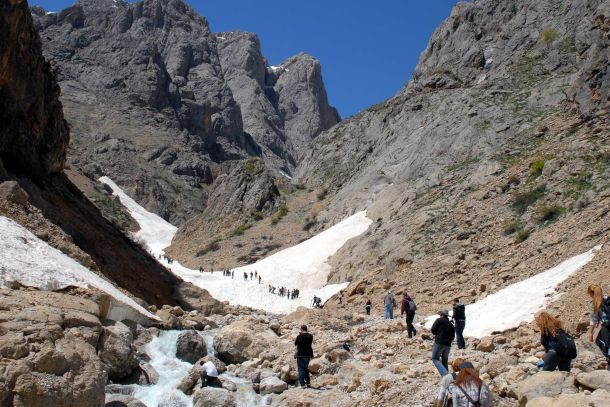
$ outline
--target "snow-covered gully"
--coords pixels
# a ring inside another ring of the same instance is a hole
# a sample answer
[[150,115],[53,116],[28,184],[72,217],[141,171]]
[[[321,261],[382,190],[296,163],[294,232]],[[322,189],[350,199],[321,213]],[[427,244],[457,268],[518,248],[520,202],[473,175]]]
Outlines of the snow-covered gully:
[[[235,274],[234,279],[223,276],[221,272],[203,273],[183,266],[175,260],[172,264],[163,263],[183,279],[208,290],[216,299],[225,300],[234,305],[243,305],[278,313],[288,313],[300,306],[310,306],[314,294],[324,301],[347,286],[349,282],[328,285],[327,280],[331,268],[327,260],[349,240],[364,233],[372,222],[363,210],[347,218],[330,228],[299,244],[276,253],[253,264],[234,269]],[[108,177],[101,177],[100,181],[109,185],[140,226],[140,230],[133,237],[139,241],[144,243],[152,254],[157,258],[170,243],[177,230],[174,226],[140,206]],[[296,288],[300,289],[300,298],[292,300],[268,293],[268,284],[275,286],[284,286],[290,289]],[[259,285],[257,279],[244,281],[243,274],[256,271],[263,279]]]

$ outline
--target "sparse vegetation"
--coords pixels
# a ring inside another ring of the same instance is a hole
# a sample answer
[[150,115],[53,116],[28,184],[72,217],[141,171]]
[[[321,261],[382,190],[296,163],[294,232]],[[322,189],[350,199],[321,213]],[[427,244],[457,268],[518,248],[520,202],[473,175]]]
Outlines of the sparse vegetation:
[[545,194],[546,190],[546,185],[541,185],[532,189],[524,191],[518,191],[513,194],[513,198],[512,207],[514,211],[518,214],[522,214],[526,211],[528,207],[534,203]]
[[317,224],[317,221],[314,217],[313,219],[308,217],[306,219],[305,217],[305,222],[303,226],[303,230],[306,231],[308,231]]
[[447,69],[437,68],[432,71],[432,74],[441,75],[442,75],[446,76],[455,81],[463,85],[463,81],[458,75],[451,71]]
[[220,240],[218,239],[214,239],[213,241],[209,243],[201,250],[200,250],[196,253],[196,257],[201,257],[211,252],[212,252],[216,251],[220,249]]
[[544,158],[536,158],[531,162],[530,167],[530,175],[533,177],[537,177],[541,175],[544,168],[545,162],[546,164],[546,159]]
[[520,243],[528,239],[530,232],[526,229],[522,229],[518,231],[516,235],[515,240],[516,243]]
[[245,231],[251,227],[251,225],[241,223],[243,224],[238,225],[232,232],[232,236],[238,236],[243,235]]
[[545,28],[541,33],[541,38],[544,43],[548,45],[555,41],[558,37],[559,36],[559,32],[553,28],[548,27],[550,28]]
[[538,222],[543,223],[551,222],[555,220],[565,212],[564,208],[557,205],[553,205],[549,206],[542,204],[537,207],[534,214],[534,217]]
[[322,188],[316,195],[318,200],[320,201],[326,198],[328,192],[327,188]]
[[272,225],[276,225],[288,212],[288,208],[286,204],[284,202],[279,208],[271,217],[271,221]]
[[297,190],[303,190],[305,189],[305,185],[300,183],[296,183],[298,184],[294,184],[294,188]]
[[244,167],[247,173],[249,174],[253,174],[254,172],[255,167],[254,160],[248,160],[244,165]]
[[261,211],[254,211],[251,213],[251,217],[255,220],[262,220],[265,216],[263,212]]
[[486,119],[476,124],[476,127],[480,130],[486,130],[490,128],[491,128],[491,123],[490,121]]
[[574,38],[569,37],[565,37],[559,44],[559,48],[562,53],[575,53],[576,51],[576,47],[574,42]]
[[506,219],[502,224],[503,233],[506,235],[510,235],[523,229],[523,224],[522,220],[517,218],[518,219]]

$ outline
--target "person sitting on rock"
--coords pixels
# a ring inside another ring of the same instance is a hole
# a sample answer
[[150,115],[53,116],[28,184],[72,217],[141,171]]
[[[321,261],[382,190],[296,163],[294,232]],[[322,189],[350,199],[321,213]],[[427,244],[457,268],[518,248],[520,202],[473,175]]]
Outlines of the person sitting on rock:
[[313,336],[309,333],[306,325],[302,325],[301,330],[295,341],[296,350],[295,357],[297,362],[298,380],[301,387],[310,387],[309,363],[313,356],[313,351],[312,346],[313,340]]
[[607,370],[610,370],[610,298],[604,295],[600,286],[596,284],[590,284],[587,290],[588,295],[593,299],[589,309],[590,319],[589,337],[588,338],[590,342],[594,342],[594,332],[597,327],[600,327],[599,333],[595,339],[595,343],[602,352],[607,361]]
[[440,385],[440,389],[438,398],[437,403],[437,407],[445,407],[450,405],[449,401],[451,398],[452,393],[455,380],[459,372],[459,366],[466,361],[460,358],[458,358],[452,361],[451,366],[453,373],[445,375],[441,380]]
[[470,362],[464,362],[459,367],[459,373],[455,380],[452,392],[453,407],[471,407],[475,406],[484,407],[492,407],[492,398],[488,387],[479,377],[478,372]]
[[436,319],[431,328],[431,333],[436,336],[432,351],[432,360],[439,373],[442,377],[448,374],[448,361],[451,345],[455,335],[455,328],[448,318],[449,314],[447,310],[443,310],[438,312],[439,318]]
[[218,377],[218,372],[216,367],[212,361],[208,361],[202,364],[201,381],[201,387],[211,387],[222,388],[222,384]]
[[541,333],[541,343],[545,351],[543,358],[543,371],[552,371],[557,370],[569,372],[571,368],[571,360],[577,355],[570,355],[565,353],[565,346],[561,345],[569,338],[565,332],[562,323],[548,313],[543,311],[536,315],[535,321]]

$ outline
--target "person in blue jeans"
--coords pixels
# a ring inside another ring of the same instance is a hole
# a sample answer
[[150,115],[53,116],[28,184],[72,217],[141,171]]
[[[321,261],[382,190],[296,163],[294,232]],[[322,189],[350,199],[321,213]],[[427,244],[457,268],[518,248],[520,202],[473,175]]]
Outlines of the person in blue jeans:
[[465,349],[465,341],[463,336],[463,332],[465,328],[466,317],[465,312],[465,305],[461,303],[459,298],[455,298],[454,301],[452,318],[454,322],[456,334],[456,340],[458,349]]
[[301,331],[295,341],[296,350],[295,357],[297,362],[298,380],[301,387],[310,387],[309,363],[313,356],[313,351],[312,346],[313,340],[313,336],[309,333],[306,325],[301,325]]
[[393,319],[393,311],[396,306],[396,302],[394,297],[392,293],[388,291],[384,298],[384,317],[386,320],[389,319]]
[[432,351],[432,361],[442,378],[448,373],[448,362],[451,345],[455,335],[455,329],[449,318],[449,314],[447,310],[443,310],[438,313],[439,317],[435,321],[431,329],[431,333],[436,336]]

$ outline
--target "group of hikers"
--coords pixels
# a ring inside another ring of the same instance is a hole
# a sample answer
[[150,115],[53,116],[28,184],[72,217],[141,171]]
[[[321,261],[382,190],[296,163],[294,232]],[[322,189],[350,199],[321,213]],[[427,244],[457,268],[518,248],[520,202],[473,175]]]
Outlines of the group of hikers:
[[158,257],[159,259],[163,259],[169,264],[173,264],[173,262],[174,260],[170,257],[164,254],[159,254]]
[[287,297],[287,299],[294,299],[298,298],[300,294],[300,290],[298,289],[293,289],[291,290],[285,287],[277,287],[270,285],[268,285],[268,291],[273,294],[276,294],[281,297]]
[[244,272],[244,280],[247,281],[249,280],[247,279],[254,280],[258,280],[258,283],[261,284],[262,282],[262,276],[257,273],[259,272],[255,271],[253,272],[251,271],[250,273]]
[[[466,308],[459,298],[454,298],[452,314],[447,310],[441,310],[431,328],[434,339],[431,355],[432,362],[442,378],[437,403],[438,407],[450,405],[449,400],[457,407],[488,406],[492,404],[489,388],[479,377],[477,369],[467,360],[460,358],[454,359],[451,364],[452,373],[449,372],[449,357],[452,344],[455,339],[458,349],[464,349],[466,344],[463,334],[466,324]],[[559,370],[569,372],[573,361],[577,355],[576,345],[573,338],[567,333],[561,321],[544,310],[535,315],[535,323],[541,335],[540,342],[545,352],[537,367],[545,371]],[[590,322],[588,340],[598,346],[607,362],[607,369],[610,370],[610,298],[603,294],[601,286],[593,283],[586,290],[591,299],[589,310]],[[408,293],[404,293],[401,303],[401,316],[406,315],[407,333],[409,339],[417,334],[413,322],[417,308],[415,302]],[[390,290],[384,296],[384,319],[393,319],[394,310],[397,306],[395,298]],[[368,299],[365,304],[365,312],[370,315],[373,303]]]
[[234,278],[234,272],[235,271],[226,269],[227,270],[223,270],[223,276],[228,277]]

